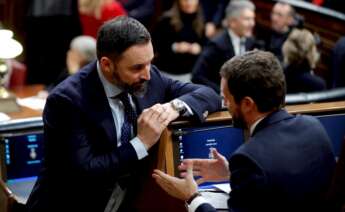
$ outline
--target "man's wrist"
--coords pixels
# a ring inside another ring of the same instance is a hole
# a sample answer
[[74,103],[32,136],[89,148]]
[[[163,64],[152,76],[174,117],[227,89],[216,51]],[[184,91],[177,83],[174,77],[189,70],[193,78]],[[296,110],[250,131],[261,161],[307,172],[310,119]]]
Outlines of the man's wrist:
[[193,193],[189,198],[190,199],[186,200],[186,204],[190,205],[193,200],[198,197],[201,196],[201,193],[197,191],[198,192]]
[[187,109],[184,102],[178,99],[175,99],[171,101],[170,104],[173,109],[181,116],[182,115],[185,113],[186,113]]

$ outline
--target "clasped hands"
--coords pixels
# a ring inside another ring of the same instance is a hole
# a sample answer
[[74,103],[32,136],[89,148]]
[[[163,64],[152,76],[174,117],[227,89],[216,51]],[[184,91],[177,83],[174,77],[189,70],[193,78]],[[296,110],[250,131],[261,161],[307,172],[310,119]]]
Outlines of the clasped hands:
[[[173,197],[183,200],[187,200],[197,191],[198,187],[197,185],[206,182],[218,182],[225,181],[230,179],[230,173],[227,159],[216,150],[217,149],[212,148],[211,151],[214,159],[188,159],[184,160],[178,168],[181,172],[181,178],[174,177],[167,174],[161,171],[156,169],[152,175],[160,187]],[[200,178],[194,181],[194,176],[199,176]]]
[[148,151],[158,140],[161,134],[171,121],[175,120],[179,115],[177,111],[173,109],[170,103],[163,104],[156,104],[149,108],[143,110],[137,121],[137,126],[138,131],[137,136],[142,141]]

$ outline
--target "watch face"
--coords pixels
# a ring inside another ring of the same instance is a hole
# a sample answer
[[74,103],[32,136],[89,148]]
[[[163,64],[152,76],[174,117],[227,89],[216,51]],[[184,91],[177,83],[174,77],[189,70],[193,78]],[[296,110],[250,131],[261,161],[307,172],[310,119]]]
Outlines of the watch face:
[[175,110],[181,114],[183,114],[186,110],[184,103],[180,100],[177,99],[172,101],[172,105]]

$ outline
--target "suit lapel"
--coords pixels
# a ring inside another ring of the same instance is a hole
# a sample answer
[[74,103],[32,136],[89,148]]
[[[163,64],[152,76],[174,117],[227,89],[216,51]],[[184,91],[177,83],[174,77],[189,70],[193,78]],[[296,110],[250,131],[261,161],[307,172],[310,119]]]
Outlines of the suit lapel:
[[109,141],[113,141],[117,143],[116,131],[114,122],[110,106],[103,87],[98,75],[97,70],[96,63],[92,65],[92,69],[88,76],[86,77],[85,81],[86,96],[87,96],[85,105],[87,108],[87,112],[91,117],[91,119],[95,121],[95,123],[101,126],[104,130],[106,134]]
[[[227,56],[226,56],[228,59],[233,57],[235,54],[234,49],[231,38],[228,32],[229,31],[224,31],[222,38],[222,42],[221,42],[223,46],[225,53],[226,51]],[[226,45],[223,45],[224,44]]]

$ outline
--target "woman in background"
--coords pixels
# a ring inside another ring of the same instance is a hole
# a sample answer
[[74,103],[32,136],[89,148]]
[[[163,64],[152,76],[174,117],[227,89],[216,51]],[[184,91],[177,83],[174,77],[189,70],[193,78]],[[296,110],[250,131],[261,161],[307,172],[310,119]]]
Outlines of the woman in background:
[[126,15],[127,13],[121,4],[115,0],[79,0],[79,15],[82,27],[83,34],[91,36],[95,38],[97,37],[97,33],[100,26],[106,21],[118,16]]
[[190,81],[191,71],[197,58],[201,51],[202,47],[206,40],[205,33],[205,29],[203,17],[199,0],[175,0],[173,7],[163,15],[157,24],[153,34],[153,40],[157,58],[154,63],[162,70],[168,73],[169,76],[182,81]]
[[312,33],[306,29],[294,29],[284,43],[282,48],[284,60],[284,69],[287,85],[287,93],[309,92],[314,91],[318,91],[326,89],[326,85],[325,80],[318,76],[314,74],[313,70],[315,67],[319,59],[319,53],[318,53],[314,37]]

